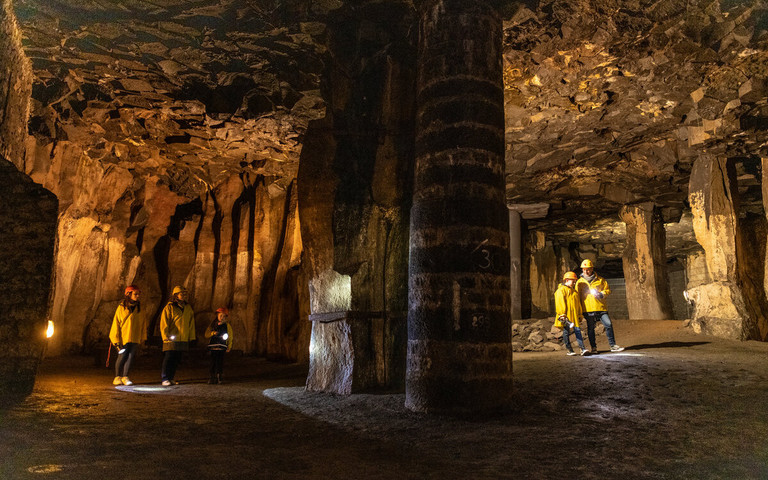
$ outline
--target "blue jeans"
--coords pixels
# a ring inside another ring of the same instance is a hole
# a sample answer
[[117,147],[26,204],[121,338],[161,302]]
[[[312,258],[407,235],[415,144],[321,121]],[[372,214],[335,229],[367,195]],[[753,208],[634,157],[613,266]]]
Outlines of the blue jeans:
[[119,355],[115,365],[115,376],[128,376],[131,366],[137,350],[138,344],[133,342],[130,342],[123,345],[124,352]]
[[[573,351],[570,341],[570,330],[567,326],[563,326],[563,341],[565,346],[568,351]],[[580,328],[574,326],[573,330],[580,348],[580,349],[585,350],[582,334]]]
[[606,311],[598,311],[594,312],[588,312],[583,314],[587,322],[588,336],[589,342],[593,348],[596,348],[596,344],[595,327],[598,320],[603,324],[610,346],[612,347],[616,344],[614,334],[610,317]]

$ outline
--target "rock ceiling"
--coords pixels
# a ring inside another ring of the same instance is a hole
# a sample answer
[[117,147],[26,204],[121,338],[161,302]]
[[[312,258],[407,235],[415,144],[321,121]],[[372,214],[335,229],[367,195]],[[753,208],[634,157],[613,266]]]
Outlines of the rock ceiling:
[[[668,221],[676,221],[686,209],[687,184],[692,162],[704,152],[736,158],[739,182],[747,208],[761,214],[759,158],[768,156],[768,5],[758,0],[527,0],[524,4],[504,1],[508,200],[517,204],[549,203],[548,218],[528,222],[553,234],[586,237],[594,222],[613,236],[621,204],[650,200],[661,206]],[[156,175],[176,193],[191,196],[233,175],[251,171],[279,183],[295,179],[303,135],[311,121],[326,114],[321,88],[324,69],[330,60],[325,46],[329,13],[343,6],[340,0],[281,2],[266,0],[134,0],[16,0],[15,7],[36,76],[30,131],[40,139],[81,141],[91,159],[122,166],[138,175]]]
[[319,92],[322,48],[313,37],[324,33],[324,24],[301,21],[301,12],[285,7],[270,7],[270,2],[161,0],[157,1],[17,0],[16,11],[24,36],[25,50],[32,61],[36,77],[31,131],[37,136],[78,141],[88,146],[86,156],[106,164],[115,163],[142,174],[159,175],[175,192],[192,194],[245,169],[278,179],[295,179],[301,137],[311,119],[325,115]]
[[736,158],[745,205],[752,205],[761,212],[759,190],[759,157],[767,154],[768,107],[766,103],[766,77],[768,73],[768,11],[764,2],[663,0],[596,1],[540,2],[537,9],[521,8],[505,22],[505,42],[509,202],[526,203],[535,200],[551,203],[547,224],[560,224],[564,230],[575,209],[591,213],[577,218],[589,224],[589,218],[606,217],[626,203],[650,200],[663,208],[670,221],[686,208],[687,184],[692,162],[704,152]]

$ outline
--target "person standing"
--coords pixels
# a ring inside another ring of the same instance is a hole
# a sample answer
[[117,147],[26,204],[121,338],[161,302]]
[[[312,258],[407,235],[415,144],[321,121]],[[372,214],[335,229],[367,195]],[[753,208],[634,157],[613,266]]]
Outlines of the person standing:
[[162,365],[162,385],[167,386],[179,383],[175,379],[175,374],[183,352],[189,350],[189,342],[196,339],[194,312],[192,308],[187,302],[187,290],[181,286],[174,286],[171,299],[164,308],[161,315],[160,328],[163,344],[164,357]]
[[227,320],[230,311],[224,306],[216,310],[216,316],[206,331],[205,337],[209,339],[208,348],[211,354],[211,360],[209,384],[219,384],[223,383],[223,365],[225,353],[231,350],[233,338],[232,329]]
[[554,326],[563,329],[563,342],[567,350],[567,355],[576,355],[570,343],[570,331],[572,328],[575,335],[581,351],[582,356],[589,354],[584,345],[583,338],[580,327],[580,321],[583,312],[582,307],[582,303],[578,293],[574,288],[578,278],[574,272],[570,271],[564,274],[563,281],[559,286],[555,293],[556,320]]
[[128,375],[134,358],[139,346],[146,338],[146,326],[144,313],[141,309],[140,300],[140,289],[135,285],[129,285],[124,292],[124,298],[117,307],[113,319],[109,335],[110,341],[117,349],[119,354],[115,365],[115,377],[112,385],[125,385],[129,386],[133,384]]
[[591,260],[586,259],[581,263],[582,275],[577,282],[576,287],[584,304],[584,317],[587,322],[588,337],[592,354],[597,354],[595,330],[596,322],[599,321],[604,325],[607,338],[609,342],[611,352],[620,352],[625,349],[616,344],[611,320],[607,312],[606,298],[611,292],[610,288],[606,280],[598,275],[594,271],[594,266]]

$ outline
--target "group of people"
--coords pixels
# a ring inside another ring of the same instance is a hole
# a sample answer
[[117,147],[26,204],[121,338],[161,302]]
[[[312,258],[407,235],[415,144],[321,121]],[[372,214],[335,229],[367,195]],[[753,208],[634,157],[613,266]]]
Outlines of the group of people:
[[[607,312],[606,298],[611,292],[608,284],[605,279],[597,275],[592,260],[586,259],[581,264],[582,274],[578,277],[574,271],[569,271],[564,274],[563,281],[555,292],[555,299],[556,315],[555,326],[563,330],[563,342],[569,355],[577,355],[571,346],[570,337],[571,331],[575,334],[580,350],[580,355],[598,354],[595,331],[597,320],[603,324],[610,347],[611,352],[620,352],[625,349],[616,344],[611,320]],[[581,331],[581,319],[586,319],[588,338],[592,350],[586,350]]]
[[[187,300],[188,292],[183,286],[175,286],[170,299],[162,311],[160,321],[160,333],[162,338],[164,355],[161,372],[161,381],[163,386],[171,386],[179,383],[175,380],[176,371],[184,352],[189,350],[191,341],[196,340],[196,333],[194,312]],[[124,298],[116,308],[109,335],[110,341],[118,351],[118,357],[115,363],[115,372],[114,385],[133,385],[128,375],[139,345],[147,339],[147,326],[145,312],[141,309],[140,290],[135,284],[125,288]],[[211,355],[211,359],[209,385],[222,383],[224,354],[232,349],[233,331],[227,320],[230,311],[225,307],[216,309],[216,316],[206,330],[205,336],[208,340],[208,349]]]

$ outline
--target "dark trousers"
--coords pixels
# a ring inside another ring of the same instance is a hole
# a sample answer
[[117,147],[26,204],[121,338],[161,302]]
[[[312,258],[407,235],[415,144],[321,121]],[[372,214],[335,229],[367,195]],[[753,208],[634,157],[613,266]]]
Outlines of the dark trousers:
[[123,346],[123,353],[120,353],[115,364],[115,376],[121,376],[119,377],[128,376],[129,372],[138,347],[138,343],[129,342]]
[[170,381],[174,380],[176,371],[179,364],[182,356],[182,352],[177,350],[169,350],[171,351],[166,351],[164,357],[162,365],[162,381],[168,380]]
[[211,379],[216,379],[217,377],[222,375],[223,371],[224,355],[225,357],[226,350],[210,350],[211,355],[210,376]]

